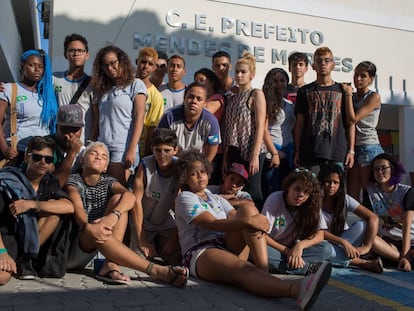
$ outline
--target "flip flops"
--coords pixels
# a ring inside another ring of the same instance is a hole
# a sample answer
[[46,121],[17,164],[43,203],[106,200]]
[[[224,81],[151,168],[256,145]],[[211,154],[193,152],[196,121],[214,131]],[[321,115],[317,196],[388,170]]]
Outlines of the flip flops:
[[118,270],[109,270],[105,275],[101,275],[97,274],[95,276],[96,279],[104,282],[109,284],[116,285],[122,285],[129,284],[129,281],[124,280],[120,279],[115,279],[110,276],[113,276],[113,273],[117,273],[122,276],[124,275],[123,273]]

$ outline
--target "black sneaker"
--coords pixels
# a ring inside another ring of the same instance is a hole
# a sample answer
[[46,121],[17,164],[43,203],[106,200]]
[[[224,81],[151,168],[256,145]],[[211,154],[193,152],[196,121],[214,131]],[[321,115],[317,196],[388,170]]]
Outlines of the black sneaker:
[[307,276],[311,274],[312,274],[316,273],[322,264],[322,262],[317,262],[315,263],[310,263],[308,266],[306,271],[304,275]]
[[31,259],[29,258],[21,258],[16,261],[17,268],[17,277],[22,280],[33,280],[37,278],[37,274],[32,265]]

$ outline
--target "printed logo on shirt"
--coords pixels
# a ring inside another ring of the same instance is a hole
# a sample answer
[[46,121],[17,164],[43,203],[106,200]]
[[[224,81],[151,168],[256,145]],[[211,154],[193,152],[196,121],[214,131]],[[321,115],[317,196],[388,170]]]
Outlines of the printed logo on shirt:
[[211,144],[218,143],[219,141],[219,137],[217,133],[216,135],[214,135],[208,136],[208,143]]
[[285,227],[286,223],[286,218],[283,216],[278,216],[277,218],[276,216],[274,223],[273,228],[277,228],[278,229],[282,227]]
[[152,194],[152,198],[159,199],[160,197],[160,193],[158,192],[153,192]]
[[56,86],[55,88],[55,92],[58,93],[60,93],[62,90],[62,86]]
[[165,98],[163,98],[163,104],[165,107],[167,103],[167,99]]
[[25,101],[29,98],[27,96],[23,95],[19,96],[17,96],[16,99],[17,102],[24,101]]

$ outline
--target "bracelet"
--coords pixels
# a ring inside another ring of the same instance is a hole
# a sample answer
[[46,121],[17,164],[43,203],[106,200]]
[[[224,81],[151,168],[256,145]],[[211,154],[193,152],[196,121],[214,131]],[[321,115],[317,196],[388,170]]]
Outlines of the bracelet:
[[278,153],[274,153],[273,152],[272,157],[275,156],[279,156],[279,154]]
[[355,153],[356,152],[352,150],[348,150],[348,152],[346,153],[353,154],[354,156]]
[[147,275],[148,274],[150,277],[151,275],[151,274],[154,264],[153,262],[150,262],[147,267],[145,271]]
[[111,212],[111,213],[117,216],[118,220],[118,222],[121,216],[121,212],[117,211],[118,210],[114,210],[112,211]]
[[5,248],[0,248],[0,255],[6,253],[7,253],[7,249]]
[[351,94],[346,93],[345,96],[349,96],[352,97],[353,96],[352,92]]

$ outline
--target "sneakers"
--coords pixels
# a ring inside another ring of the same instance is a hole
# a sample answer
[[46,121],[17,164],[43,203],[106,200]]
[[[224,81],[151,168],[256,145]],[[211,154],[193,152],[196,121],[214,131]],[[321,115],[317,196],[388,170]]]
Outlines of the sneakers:
[[32,265],[31,259],[29,258],[21,258],[16,261],[17,268],[17,277],[22,280],[33,280],[37,278],[37,274]]
[[317,262],[315,263],[310,263],[307,268],[306,272],[304,274],[305,276],[309,276],[308,275],[316,273],[322,264],[324,262]]
[[330,277],[331,273],[332,267],[330,263],[325,261],[321,263],[320,262],[320,266],[316,273],[309,275],[302,280],[301,285],[300,292],[297,300],[296,301],[299,306],[300,306],[301,310],[308,310],[312,307],[321,291],[328,281]]

